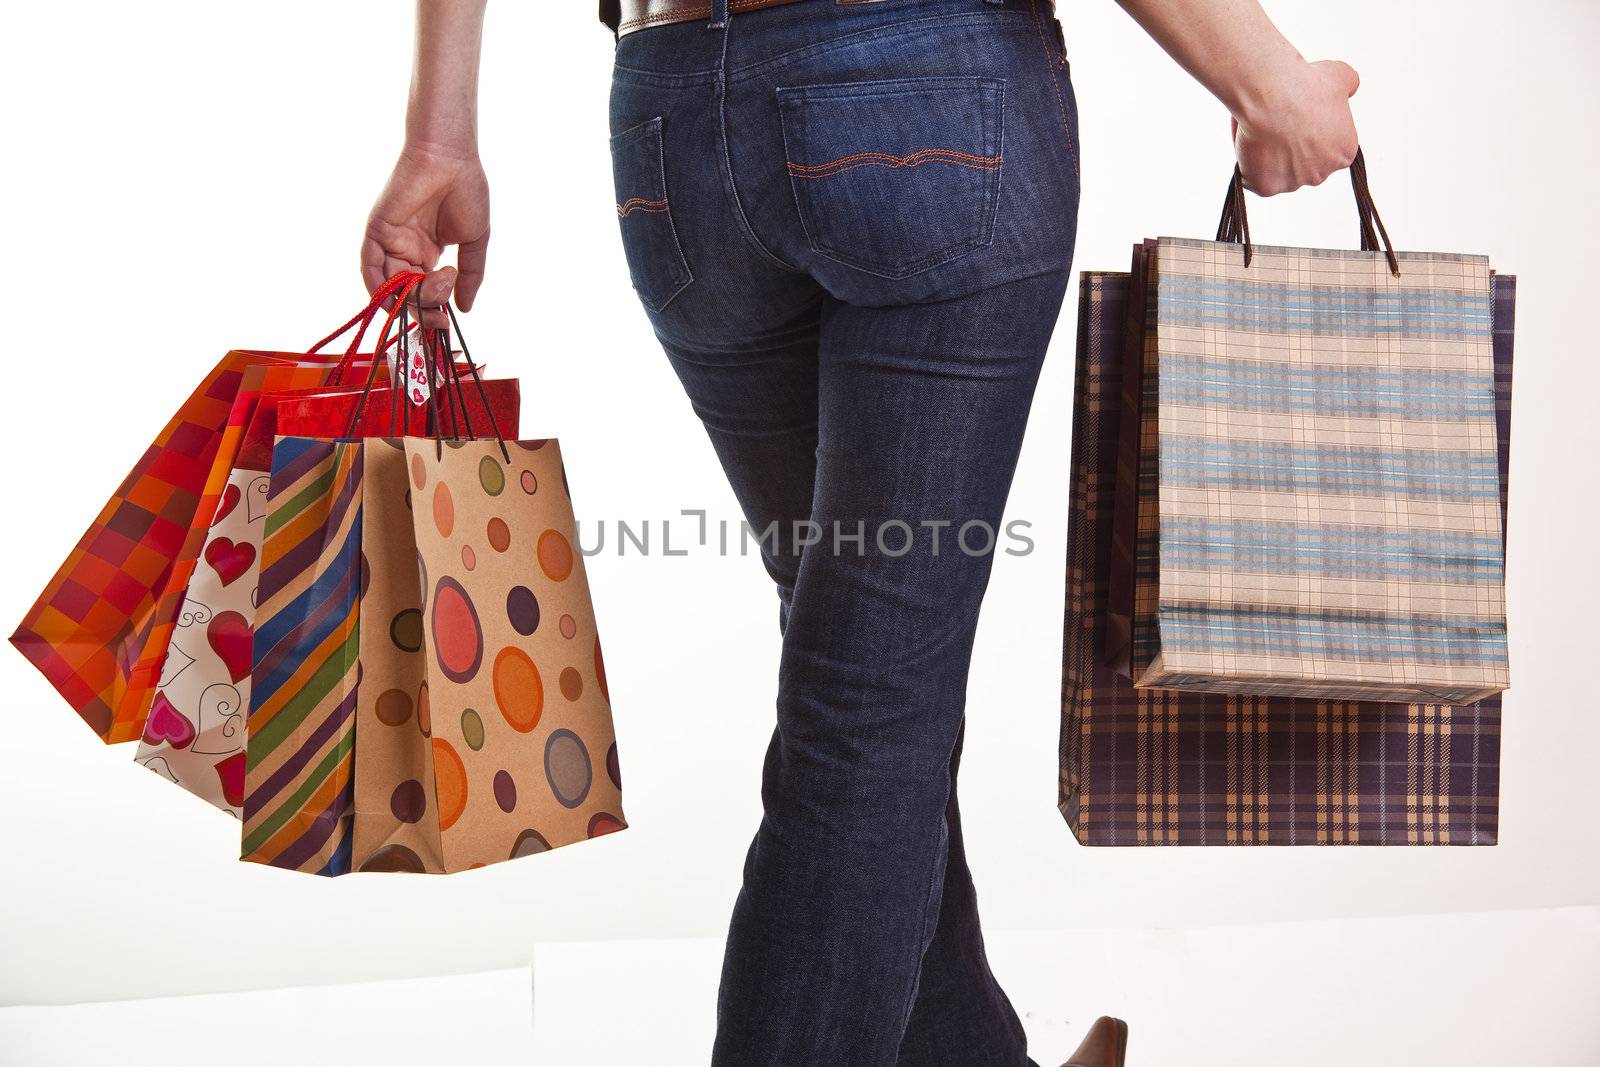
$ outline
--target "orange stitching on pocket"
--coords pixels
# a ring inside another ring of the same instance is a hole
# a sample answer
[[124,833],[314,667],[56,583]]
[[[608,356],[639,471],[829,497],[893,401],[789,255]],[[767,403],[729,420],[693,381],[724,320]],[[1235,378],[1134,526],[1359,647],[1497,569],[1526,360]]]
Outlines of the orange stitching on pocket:
[[930,148],[917,151],[904,157],[878,152],[860,152],[837,159],[824,164],[814,165],[789,164],[793,167],[808,171],[823,169],[840,164],[871,157],[887,160],[908,160],[925,155],[946,155],[973,162],[984,164],[998,163],[1001,157],[979,156],[955,150]]
[[619,218],[625,218],[636,211],[660,213],[669,211],[669,199],[652,200],[636,197],[631,197],[622,203],[616,205]]
[[826,178],[861,166],[877,166],[893,169],[908,169],[932,162],[940,162],[986,172],[998,172],[1003,162],[1003,156],[979,156],[954,150],[928,148],[903,156],[877,152],[861,152],[845,156],[823,164],[807,165],[787,161],[788,171],[792,177],[809,179]]

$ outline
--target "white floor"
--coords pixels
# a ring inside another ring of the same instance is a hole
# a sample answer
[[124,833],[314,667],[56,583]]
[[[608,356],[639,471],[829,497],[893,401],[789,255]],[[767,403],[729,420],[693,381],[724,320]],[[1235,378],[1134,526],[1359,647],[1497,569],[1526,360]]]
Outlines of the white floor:
[[[991,961],[1016,1000],[1041,1065],[1060,1063],[1095,1014],[1118,1013],[1132,1022],[1129,1064],[1139,1067],[1591,1067],[1600,1066],[1600,907],[1173,931],[1135,930],[1005,933],[992,936]],[[71,1006],[0,1008],[0,1062],[31,1067],[183,1067],[351,1064],[695,1065],[707,1062],[720,948],[710,940],[548,944],[539,948],[531,980],[527,969],[406,981]]]

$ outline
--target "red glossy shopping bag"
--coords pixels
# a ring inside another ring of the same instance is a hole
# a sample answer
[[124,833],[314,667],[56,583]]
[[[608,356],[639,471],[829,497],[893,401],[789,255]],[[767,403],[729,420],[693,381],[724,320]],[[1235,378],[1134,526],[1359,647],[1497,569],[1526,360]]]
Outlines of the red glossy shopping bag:
[[[343,437],[434,436],[421,415],[412,404],[407,406],[415,424],[408,426],[403,416],[396,418],[396,399],[391,388],[374,389],[363,404],[359,390],[332,392],[308,392],[277,398],[275,432],[278,436],[325,438]],[[471,437],[493,437],[497,426],[501,435],[514,439],[518,433],[520,409],[520,388],[518,379],[492,379],[481,382],[482,392],[468,388],[451,401],[459,404],[459,428],[471,428]],[[359,404],[360,414],[352,421]],[[443,432],[449,436],[448,425]]]

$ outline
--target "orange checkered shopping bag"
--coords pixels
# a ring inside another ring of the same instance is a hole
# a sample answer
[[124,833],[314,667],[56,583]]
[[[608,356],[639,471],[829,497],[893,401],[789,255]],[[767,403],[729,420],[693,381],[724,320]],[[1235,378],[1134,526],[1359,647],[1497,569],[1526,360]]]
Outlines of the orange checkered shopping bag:
[[[305,354],[236,350],[224,356],[185,400],[130,471],[22,620],[11,640],[107,744],[140,737],[187,582],[219,502],[243,432],[261,392],[313,387],[327,382],[339,363],[351,365],[365,330],[390,293],[380,289],[366,309]],[[351,328],[356,330],[354,342],[342,358],[315,354]]]

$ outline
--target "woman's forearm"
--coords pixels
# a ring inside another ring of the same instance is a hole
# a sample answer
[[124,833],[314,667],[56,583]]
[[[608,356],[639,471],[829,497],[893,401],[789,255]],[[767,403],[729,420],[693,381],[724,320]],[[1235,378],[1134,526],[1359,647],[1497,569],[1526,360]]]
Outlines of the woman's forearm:
[[1294,83],[1294,75],[1307,64],[1276,27],[1256,0],[1117,0],[1141,27],[1240,121],[1260,123],[1281,109],[1283,93]]
[[1235,148],[1246,186],[1265,196],[1317,183],[1350,163],[1360,146],[1348,100],[1359,88],[1359,77],[1348,65],[1337,61],[1310,63],[1281,35],[1256,0],[1118,0],[1126,11],[1182,66],[1219,99],[1233,116]]
[[[431,272],[421,288],[421,303],[431,309],[454,295],[461,310],[470,309],[483,278],[489,234],[489,189],[477,152],[477,90],[485,0],[418,0],[415,59],[405,125],[405,142],[388,183],[369,215],[361,253],[363,277],[370,292],[399,270]],[[447,246],[457,246],[457,267],[435,268]],[[428,326],[444,326],[440,313],[429,309],[422,320]]]
[[477,94],[485,0],[418,0],[415,59],[406,120],[406,138],[408,145],[453,155],[475,155],[477,151]]

